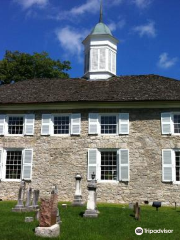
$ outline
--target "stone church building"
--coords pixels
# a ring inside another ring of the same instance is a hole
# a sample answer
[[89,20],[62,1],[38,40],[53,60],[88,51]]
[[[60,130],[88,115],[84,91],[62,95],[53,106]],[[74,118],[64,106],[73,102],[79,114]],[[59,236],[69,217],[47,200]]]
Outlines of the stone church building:
[[12,84],[0,86],[0,199],[16,199],[20,182],[23,178],[34,188],[40,190],[40,195],[48,194],[53,184],[57,184],[59,192],[59,201],[73,201],[75,189],[75,175],[79,172],[82,176],[82,190],[83,200],[87,201],[87,184],[93,172],[96,173],[98,202],[125,203],[137,201],[141,203],[145,201],[161,201],[167,204],[180,201],[180,81],[156,75],[116,76],[116,58],[118,41],[112,34],[110,29],[102,22],[102,11],[99,22],[83,42],[84,46],[84,77],[76,79],[57,79],[53,80],[45,79],[36,79],[23,81]]

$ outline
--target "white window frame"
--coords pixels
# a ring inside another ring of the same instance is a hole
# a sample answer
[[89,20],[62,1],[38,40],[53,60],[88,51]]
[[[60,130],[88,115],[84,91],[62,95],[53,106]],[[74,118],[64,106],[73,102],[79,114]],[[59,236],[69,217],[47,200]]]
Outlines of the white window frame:
[[[70,136],[71,134],[71,114],[69,113],[65,114],[67,113],[57,114],[59,113],[55,114],[52,114],[51,117],[51,127],[52,125],[51,130],[51,134],[49,135],[54,136]],[[54,117],[61,117],[62,116],[68,116],[69,118],[69,133],[67,134],[54,134]]]
[[[119,154],[119,149],[115,148],[109,148],[111,149],[105,148],[106,149],[100,148],[102,149],[97,149],[98,151],[97,166],[97,171],[99,179],[97,182],[102,183],[118,183],[119,181],[119,156],[118,158]],[[114,180],[102,180],[101,177],[101,152],[116,152],[117,156],[117,160],[116,158],[117,163],[116,170],[117,174],[116,178],[118,179]]]
[[178,152],[180,152],[180,149],[173,149],[172,153],[173,155],[172,159],[172,163],[173,169],[172,168],[173,178],[173,184],[180,184],[180,181],[176,181],[176,171],[175,173],[176,167],[175,168],[176,164],[176,160],[175,157],[176,157],[175,153]]
[[[112,137],[112,135],[116,136],[114,135],[119,135],[119,114],[117,113],[99,113],[98,119],[99,127],[99,134],[102,135],[109,135],[107,136],[111,135]],[[101,133],[101,117],[103,117],[104,115],[105,117],[108,116],[115,116],[116,118],[116,133]]]
[[180,135],[180,133],[175,133],[174,130],[174,115],[180,115],[180,112],[172,112],[171,115],[171,127],[172,135]]
[[[1,181],[8,182],[21,182],[22,180],[23,163],[23,152],[24,148],[4,148],[6,149],[2,149],[3,155],[2,162],[3,160],[2,165],[2,177]],[[21,151],[22,153],[21,171],[21,178],[19,179],[7,179],[6,176],[6,165],[7,155],[7,151]]]
[[[25,128],[25,114],[8,114],[7,116],[6,114],[5,123],[5,134],[3,135],[8,136],[24,136]],[[23,133],[21,134],[10,134],[8,133],[9,121],[9,117],[23,117]]]

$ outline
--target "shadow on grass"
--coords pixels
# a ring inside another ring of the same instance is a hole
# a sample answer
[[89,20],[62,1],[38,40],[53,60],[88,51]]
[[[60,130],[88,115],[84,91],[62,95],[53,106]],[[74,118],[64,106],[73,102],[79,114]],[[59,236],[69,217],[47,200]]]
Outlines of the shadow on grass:
[[79,216],[83,217],[84,212],[80,212],[79,215]]

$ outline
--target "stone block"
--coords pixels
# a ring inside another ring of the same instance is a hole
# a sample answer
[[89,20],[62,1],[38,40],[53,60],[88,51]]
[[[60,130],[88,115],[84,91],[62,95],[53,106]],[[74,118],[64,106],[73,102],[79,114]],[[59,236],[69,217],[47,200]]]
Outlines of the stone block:
[[35,234],[36,236],[45,237],[51,238],[58,237],[60,234],[60,228],[59,224],[54,224],[56,225],[52,225],[51,227],[36,227],[35,230]]
[[25,222],[33,222],[34,220],[34,218],[32,217],[25,217]]
[[98,211],[96,210],[86,210],[84,214],[83,213],[83,217],[88,218],[97,218],[98,216]]

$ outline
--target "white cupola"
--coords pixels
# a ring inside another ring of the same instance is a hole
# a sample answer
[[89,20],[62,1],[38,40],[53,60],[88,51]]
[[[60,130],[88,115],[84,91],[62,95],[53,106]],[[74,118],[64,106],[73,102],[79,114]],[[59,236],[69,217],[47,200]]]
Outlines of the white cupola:
[[94,80],[101,79],[107,79],[115,75],[116,75],[116,61],[117,49],[118,39],[114,38],[110,30],[103,22],[102,6],[102,2],[101,1],[100,13],[100,17],[99,22],[85,39],[83,42],[84,48],[84,77],[88,79]]

